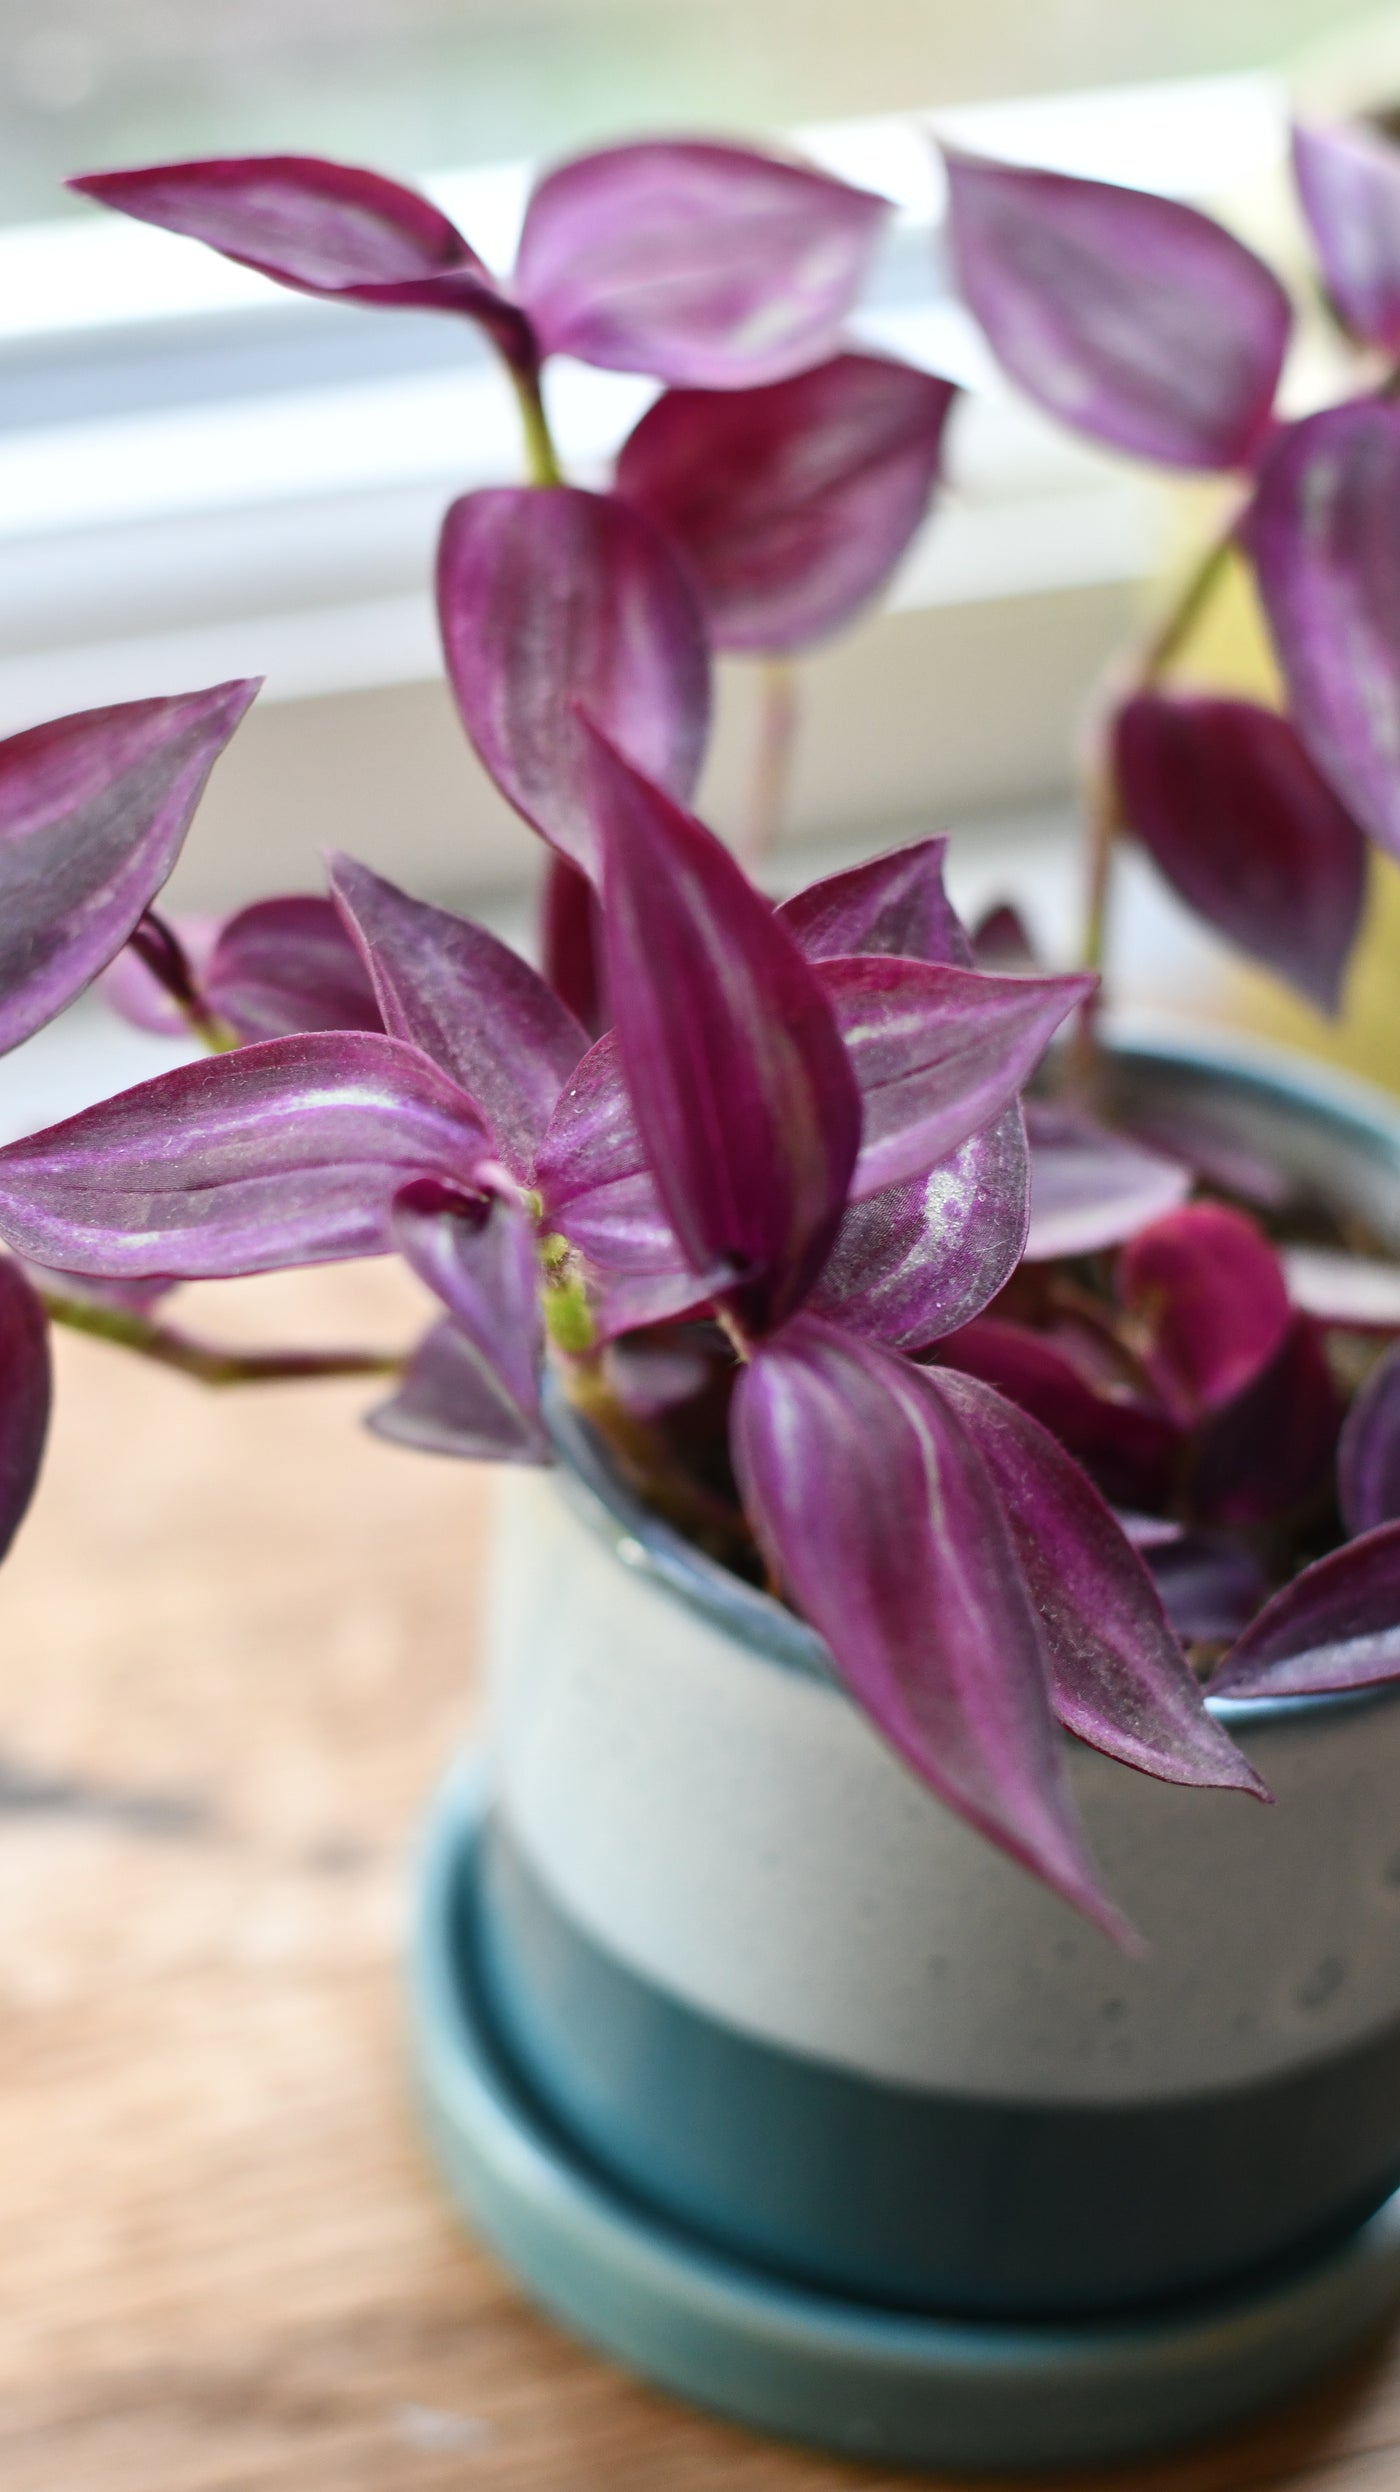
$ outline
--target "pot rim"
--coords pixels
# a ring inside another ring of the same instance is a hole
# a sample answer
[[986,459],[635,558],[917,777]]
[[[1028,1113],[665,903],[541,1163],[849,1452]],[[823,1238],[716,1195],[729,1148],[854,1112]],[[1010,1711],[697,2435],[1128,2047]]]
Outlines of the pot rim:
[[[568,1400],[557,1377],[546,1370],[543,1400],[546,1423],[559,1460],[563,1490],[573,1508],[627,1570],[644,1577],[758,1658],[831,1687],[851,1699],[825,1643],[805,1621],[686,1540],[621,1479],[596,1433]],[[1371,1085],[1293,1052],[1246,1041],[1216,1045],[1172,1032],[1140,1031],[1110,1038],[1112,1055],[1123,1064],[1165,1065],[1227,1078],[1234,1090],[1253,1091],[1274,1106],[1300,1106],[1350,1134],[1360,1146],[1391,1158],[1400,1185],[1400,1107]],[[1208,1709],[1224,1726],[1235,1731],[1264,1725],[1301,1727],[1400,1698],[1400,1680],[1328,1695],[1253,1699],[1206,1697]]]

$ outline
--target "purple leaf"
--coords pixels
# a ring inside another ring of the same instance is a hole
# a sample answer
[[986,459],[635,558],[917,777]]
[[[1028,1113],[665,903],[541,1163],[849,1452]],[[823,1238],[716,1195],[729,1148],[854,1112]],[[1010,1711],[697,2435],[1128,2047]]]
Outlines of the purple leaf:
[[583,1057],[562,1093],[536,1159],[535,1178],[546,1218],[601,1267],[620,1274],[672,1274],[685,1263],[678,1242],[662,1208],[623,1075],[616,1033],[609,1032]]
[[1144,1549],[1144,1558],[1174,1632],[1185,1642],[1225,1643],[1237,1635],[1262,1603],[1267,1588],[1262,1567],[1251,1551],[1230,1535],[1192,1531]]
[[1116,1267],[1117,1297],[1133,1321],[1136,1350],[1171,1413],[1186,1425],[1229,1402],[1262,1372],[1283,1342],[1292,1318],[1283,1272],[1270,1244],[1246,1216],[1223,1205],[1196,1202],[1172,1211],[1131,1238],[1122,1249]]
[[680,551],[699,590],[714,646],[731,651],[788,651],[807,646],[842,628],[883,589],[926,513],[937,477],[942,431],[955,392],[953,384],[886,359],[846,353],[799,375],[753,391],[679,390],[666,393],[649,409],[621,449],[615,490],[644,511]]
[[978,968],[1009,974],[1035,969],[1039,966],[1035,949],[1021,914],[1012,903],[1000,902],[990,907],[972,929],[971,944],[973,962]]
[[1045,1261],[1093,1253],[1119,1243],[1184,1200],[1193,1186],[1190,1171],[1100,1124],[1078,1110],[1051,1102],[1028,1101],[1025,1115],[1030,1142],[1031,1210],[1025,1252],[1028,1260]]
[[864,1712],[919,1778],[969,1823],[1120,1941],[1130,1935],[1097,1884],[1074,1814],[1054,1720],[1038,1623],[997,1494],[964,1423],[931,1381],[899,1359],[807,1316],[759,1349],[737,1385],[732,1422],[735,1460],[747,1511],[781,1580],[829,1647],[841,1677]]
[[1137,457],[1190,469],[1228,469],[1248,465],[1265,439],[1290,325],[1288,300],[1270,269],[1213,220],[1178,202],[1124,187],[989,161],[947,151],[950,233],[958,286],[1006,371],[1036,402],[1076,430]]
[[1377,132],[1357,127],[1319,127],[1302,125],[1292,134],[1295,181],[1333,305],[1354,336],[1394,355],[1400,351],[1400,152]]
[[980,1382],[946,1371],[930,1379],[962,1418],[1001,1498],[1049,1655],[1054,1706],[1060,1721],[1077,1737],[1138,1770],[1170,1782],[1245,1790],[1266,1797],[1255,1770],[1206,1711],[1202,1692],[1168,1623],[1150,1574],[1086,1475],[1040,1424]]
[[767,1330],[800,1303],[833,1242],[860,1143],[861,1103],[831,1008],[813,970],[739,866],[713,835],[632,768],[602,737],[591,733],[590,793],[604,872],[606,959],[621,1063],[656,1188],[686,1258],[699,1276],[722,1267],[732,1274],[735,1306],[748,1326]]
[[1388,1522],[1332,1551],[1302,1571],[1267,1603],[1226,1657],[1211,1681],[1211,1693],[1236,1698],[1271,1698],[1326,1694],[1376,1684],[1400,1675],[1400,1523]]
[[926,1174],[909,1179],[848,1208],[809,1300],[811,1310],[859,1334],[911,1352],[970,1322],[999,1293],[1020,1260],[1027,1224],[1029,1168],[1021,1109],[1015,1105]]
[[972,956],[965,932],[947,897],[942,878],[948,839],[933,835],[809,885],[779,906],[778,916],[809,960],[858,955],[895,955],[926,962],[970,968]]
[[1398,1344],[1374,1367],[1353,1400],[1341,1430],[1337,1453],[1337,1485],[1341,1512],[1348,1534],[1355,1536],[1400,1518],[1400,1348]]
[[703,755],[709,716],[708,654],[700,606],[674,555],[647,519],[616,499],[562,487],[488,490],[467,495],[449,509],[440,540],[437,583],[439,617],[449,675],[464,726],[482,763],[506,798],[555,848],[597,878],[576,706],[586,711],[636,766],[679,799],[691,795]]
[[599,151],[562,165],[538,183],[527,210],[514,281],[544,350],[694,388],[733,389],[778,381],[832,354],[890,204],[801,165],[725,144],[646,141]]
[[1393,854],[1400,855],[1400,449],[1400,408],[1371,398],[1328,409],[1286,429],[1269,451],[1246,524],[1247,539],[1297,731],[1314,762],[1358,823]]
[[271,155],[173,163],[81,176],[66,186],[141,221],[188,236],[296,291],[376,305],[437,310],[468,315],[485,325],[511,360],[526,365],[533,360],[530,328],[450,221],[422,195],[373,171],[312,157]]
[[1364,1332],[1400,1331],[1400,1264],[1326,1249],[1286,1245],[1280,1248],[1280,1258],[1292,1303],[1327,1327]]
[[1039,1421],[1088,1469],[1106,1496],[1119,1505],[1153,1509],[1167,1502],[1180,1458],[1181,1433],[1162,1408],[1124,1386],[1108,1390],[1084,1372],[1062,1344],[1021,1324],[984,1315],[938,1344],[938,1363],[987,1382]]
[[423,1056],[395,1039],[371,1033],[320,1033],[271,1040],[170,1071],[0,1151],[0,1236],[26,1257],[51,1267],[110,1276],[218,1277],[389,1251],[392,1196],[411,1178],[431,1175],[461,1189],[473,1188],[490,1142],[468,1099]]
[[996,1118],[1028,1080],[1065,1015],[1096,986],[1093,977],[1007,978],[902,958],[870,956],[819,962],[816,973],[836,1017],[860,1089],[863,1117],[860,1154],[850,1192],[856,1201],[933,1167]]
[[47,1320],[32,1285],[15,1262],[0,1258],[0,1559],[7,1553],[31,1501],[42,1462],[51,1406],[51,1378]]
[[528,1419],[496,1383],[475,1348],[448,1319],[431,1330],[409,1361],[395,1393],[368,1414],[366,1425],[379,1436],[412,1449],[470,1459],[546,1465],[553,1459],[549,1441],[538,1421]]
[[540,932],[542,968],[547,983],[591,1039],[599,1036],[609,1023],[602,968],[602,931],[596,891],[586,875],[567,858],[555,852],[547,859],[542,897]]
[[394,1241],[411,1268],[445,1305],[459,1333],[472,1347],[492,1385],[518,1412],[522,1427],[540,1433],[539,1369],[543,1351],[543,1330],[539,1302],[539,1273],[531,1224],[520,1207],[490,1193],[467,1197],[430,1177],[409,1184],[395,1197],[392,1219]]
[[1305,1315],[1294,1315],[1277,1350],[1257,1376],[1204,1423],[1195,1445],[1191,1495],[1198,1511],[1208,1521],[1246,1527],[1309,1512],[1328,1496],[1343,1407],[1315,1326]]
[[207,958],[200,984],[205,1005],[246,1041],[318,1030],[382,1030],[383,1024],[371,982],[331,900],[312,895],[289,895],[254,903],[225,922]]
[[529,1181],[537,1148],[566,1079],[587,1048],[585,1035],[566,1008],[528,963],[484,929],[453,913],[413,900],[392,884],[348,857],[333,857],[330,865],[332,892],[369,970],[387,1029],[422,1050],[475,1103],[490,1127],[496,1149],[510,1171],[522,1183]]
[[0,744],[0,1052],[13,1047],[55,1016],[113,959],[172,870],[210,771],[258,689],[256,682],[235,682],[192,694],[142,701],[76,714],[24,732]]
[[220,920],[206,913],[156,916],[147,910],[132,937],[101,974],[96,989],[110,1009],[133,1026],[161,1035],[189,1037],[189,1019],[167,983],[156,974],[150,940],[154,935],[162,956],[175,948],[175,974],[188,983],[189,991],[197,996],[208,961],[218,936]]
[[1364,835],[1313,765],[1288,720],[1248,701],[1145,692],[1126,702],[1117,715],[1114,734],[1114,768],[1124,818],[1180,898],[1233,943],[1289,981],[1326,1013],[1335,1014],[1364,899],[1367,855]]

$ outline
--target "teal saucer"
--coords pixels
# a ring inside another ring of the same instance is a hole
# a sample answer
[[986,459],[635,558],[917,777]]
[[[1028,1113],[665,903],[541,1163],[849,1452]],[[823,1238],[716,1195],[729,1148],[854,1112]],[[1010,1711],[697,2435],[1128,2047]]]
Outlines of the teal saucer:
[[881,2309],[803,2288],[720,2255],[613,2184],[553,2126],[514,2075],[488,2027],[473,1966],[474,1872],[485,1803],[481,1777],[469,1764],[451,1777],[429,1821],[420,1865],[411,1976],[412,2043],[418,2091],[431,2147],[452,2195],[472,2225],[541,2305],[578,2336],[635,2372],[703,2406],[766,2431],[842,2453],[926,2468],[998,2471],[1104,2463],[1149,2454],[1230,2424],[1303,2385],[1372,2333],[1400,2306],[1400,2193],[1326,2251],[1241,2293],[1118,2321],[1045,2325],[943,2319]]

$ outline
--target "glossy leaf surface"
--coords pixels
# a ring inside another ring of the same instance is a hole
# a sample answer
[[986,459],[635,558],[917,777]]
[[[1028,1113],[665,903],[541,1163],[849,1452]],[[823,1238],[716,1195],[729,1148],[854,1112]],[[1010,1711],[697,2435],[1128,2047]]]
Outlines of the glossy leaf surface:
[[656,1189],[685,1256],[699,1276],[727,1268],[746,1321],[763,1330],[801,1301],[833,1241],[859,1148],[862,1106],[833,1014],[815,972],[724,847],[599,737],[591,736],[591,794],[597,843],[603,855],[606,959],[620,1062]]
[[52,1396],[47,1320],[29,1280],[14,1261],[0,1257],[0,1559],[7,1552],[30,1504],[43,1460]]
[[1114,732],[1115,773],[1125,820],[1180,898],[1228,940],[1284,978],[1327,1013],[1337,1012],[1344,972],[1359,926],[1365,891],[1365,836],[1310,759],[1289,721],[1249,701],[1142,693],[1119,709]]
[[1193,1185],[1190,1171],[1071,1107],[1037,1099],[1027,1103],[1026,1117],[1030,1148],[1030,1222],[1025,1251],[1029,1260],[1045,1261],[1097,1252],[1119,1243],[1184,1200]]
[[442,527],[437,570],[438,612],[449,676],[464,726],[482,763],[509,802],[560,852],[597,878],[578,710],[582,709],[639,769],[681,800],[692,793],[703,755],[709,715],[708,651],[700,607],[675,557],[648,519],[614,498],[561,488],[486,489],[453,504]]
[[908,1766],[969,1823],[1117,1937],[1125,1927],[1099,1888],[1075,1819],[1055,1725],[1039,1628],[1000,1502],[965,1425],[934,1383],[892,1356],[807,1316],[760,1349],[736,1389],[732,1436],[745,1506],[780,1578],[826,1643],[851,1694]]
[[1328,1693],[1375,1684],[1400,1675],[1400,1523],[1388,1522],[1333,1551],[1306,1568],[1268,1602],[1227,1656],[1211,1682],[1212,1692],[1233,1697],[1273,1697]]
[[67,186],[111,208],[198,241],[284,285],[310,294],[393,307],[419,308],[464,314],[482,322],[516,361],[530,361],[529,328],[451,221],[418,192],[367,169],[303,155],[266,155],[175,162],[81,176]]
[[0,743],[0,1052],[15,1046],[56,1015],[116,956],[174,866],[212,767],[255,695],[256,682],[233,682],[201,692],[89,711],[33,728]]
[[418,1047],[472,1099],[490,1128],[501,1159],[521,1183],[530,1179],[535,1154],[565,1081],[586,1048],[585,1033],[537,972],[513,950],[469,919],[414,899],[351,858],[336,857],[331,866],[332,891],[363,956],[388,1030]]
[[515,1402],[498,1387],[473,1345],[449,1319],[432,1328],[411,1358],[394,1393],[369,1413],[366,1424],[379,1436],[415,1450],[469,1459],[545,1465],[552,1460],[549,1442],[537,1423],[524,1417]]
[[546,174],[529,201],[517,262],[516,288],[545,351],[568,353],[585,362],[706,389],[732,389],[777,381],[832,353],[890,204],[802,165],[732,146],[702,142],[641,141],[584,155]]
[[1263,1371],[1280,1346],[1290,1326],[1291,1311],[1282,1270],[1272,1247],[1249,1219],[1222,1204],[1187,1204],[1137,1233],[1122,1249],[1115,1269],[1119,1301],[1134,1321],[1138,1352],[1169,1410],[1185,1424],[1231,1401]]
[[0,1151],[0,1236],[28,1258],[55,1268],[113,1276],[216,1277],[388,1251],[392,1197],[413,1176],[437,1176],[453,1186],[470,1188],[490,1141],[463,1094],[423,1056],[394,1039],[369,1033],[321,1033],[273,1040],[177,1068]]
[[1298,734],[1319,770],[1363,830],[1400,856],[1400,439],[1400,407],[1367,398],[1324,411],[1288,428],[1267,456],[1247,525],[1247,539]]
[[1353,1537],[1400,1518],[1400,1349],[1395,1347],[1374,1367],[1353,1400],[1342,1428],[1337,1452],[1337,1480],[1339,1500],[1346,1529]]
[[778,916],[810,960],[859,955],[893,955],[962,967],[972,966],[968,938],[946,894],[943,879],[948,840],[936,834],[812,883],[779,905]]
[[1189,469],[1222,470],[1248,465],[1265,440],[1290,325],[1288,298],[1264,264],[1213,220],[1177,201],[1115,185],[990,161],[946,150],[952,251],[959,288],[1008,374],[1036,402],[1079,432],[1140,458]]
[[1257,1773],[1205,1709],[1202,1692],[1171,1629],[1149,1571],[1082,1470],[1042,1426],[984,1384],[944,1370],[935,1382],[963,1419],[1001,1497],[1049,1654],[1054,1705],[1060,1721],[1079,1738],[1139,1770],[1170,1782],[1263,1792]]
[[1355,336],[1394,355],[1400,349],[1400,151],[1375,131],[1357,126],[1301,126],[1293,134],[1293,159],[1296,184],[1331,301]]

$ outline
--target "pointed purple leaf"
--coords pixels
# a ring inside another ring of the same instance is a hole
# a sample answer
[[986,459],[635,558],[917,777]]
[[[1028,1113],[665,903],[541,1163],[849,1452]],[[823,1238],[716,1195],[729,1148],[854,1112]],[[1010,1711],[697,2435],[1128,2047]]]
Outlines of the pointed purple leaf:
[[736,1388],[732,1425],[736,1465],[747,1512],[781,1580],[829,1648],[841,1677],[864,1712],[921,1780],[976,1829],[1120,1940],[1127,1929],[1099,1888],[1076,1822],[1054,1720],[1038,1624],[997,1494],[967,1428],[929,1379],[894,1356],[806,1316],[759,1349]]
[[1185,1642],[1223,1643],[1236,1637],[1261,1605],[1267,1588],[1263,1570],[1256,1556],[1240,1541],[1224,1533],[1180,1532],[1174,1539],[1144,1548],[1144,1561],[1154,1581],[1173,1631]]
[[969,1323],[1000,1292],[1020,1259],[1027,1227],[1029,1167],[1021,1109],[1014,1105],[935,1168],[847,1208],[809,1301],[810,1309],[860,1335],[912,1352]]
[[890,204],[797,163],[718,143],[642,141],[585,155],[545,175],[528,204],[514,281],[544,350],[690,387],[728,390],[779,381],[833,353]]
[[384,1026],[368,974],[331,901],[317,895],[288,895],[251,904],[224,923],[206,960],[200,984],[205,1005],[247,1041],[319,1030],[381,1030]]
[[536,1151],[566,1079],[587,1048],[585,1033],[529,963],[483,928],[453,913],[412,899],[391,883],[346,856],[331,858],[331,890],[369,970],[387,1029],[421,1049],[477,1106],[492,1131],[496,1149],[512,1174],[522,1183],[530,1178]]
[[1283,1245],[1279,1253],[1292,1304],[1326,1327],[1363,1332],[1400,1331],[1400,1264],[1316,1247]]
[[[537,1156],[535,1175],[546,1225],[555,1227],[598,1266],[616,1274],[674,1274],[685,1261],[658,1195],[623,1074],[616,1032],[607,1032],[584,1057],[565,1086]],[[714,1278],[721,1284],[724,1270],[717,1266]]]
[[333,299],[466,314],[485,325],[511,360],[527,365],[533,358],[529,326],[452,223],[420,193],[369,170],[313,157],[272,155],[188,161],[76,177],[67,187],[134,218],[203,242],[221,254],[295,290]]
[[1172,1632],[1150,1574],[1086,1475],[1040,1424],[981,1382],[946,1371],[931,1378],[966,1425],[1001,1498],[1049,1655],[1053,1700],[1058,1718],[1075,1736],[1138,1770],[1171,1782],[1265,1793],[1257,1773],[1205,1709],[1203,1694]]
[[540,914],[541,967],[547,983],[591,1039],[599,1036],[609,1023],[602,965],[602,930],[596,891],[590,881],[568,858],[555,852],[547,859]]
[[1010,902],[999,902],[987,909],[971,931],[972,961],[978,968],[1010,974],[1036,970],[1039,965],[1035,948],[1020,912]]
[[777,915],[809,960],[862,955],[891,955],[961,967],[972,966],[971,945],[944,889],[943,872],[948,842],[945,836],[930,836],[811,884],[780,905]]
[[1400,1676],[1400,1523],[1387,1522],[1334,1550],[1305,1569],[1270,1600],[1232,1648],[1211,1681],[1211,1693],[1232,1698],[1272,1698],[1327,1694],[1376,1684]]
[[1171,1494],[1181,1453],[1181,1433],[1162,1408],[1124,1386],[1112,1388],[1087,1375],[1062,1344],[1026,1326],[994,1316],[983,1316],[938,1344],[938,1364],[983,1380],[1042,1423],[1090,1473],[1107,1498],[1117,1505],[1152,1509],[1165,1505]]
[[615,490],[644,511],[680,551],[699,590],[713,644],[730,651],[788,651],[804,647],[844,627],[884,588],[926,514],[937,478],[943,427],[955,392],[953,384],[884,358],[848,354],[756,391],[675,390],[664,394],[644,415],[618,455]]
[[131,1025],[164,1036],[189,1036],[189,1020],[170,988],[155,972],[151,942],[152,935],[161,954],[176,946],[176,974],[187,980],[191,993],[199,993],[205,968],[218,936],[221,922],[213,915],[182,913],[177,917],[145,911],[132,937],[100,975],[96,990],[111,1010]]
[[24,732],[0,744],[0,1052],[13,1047],[56,1015],[114,958],[171,872],[211,769],[258,689],[256,682],[235,682],[192,694],[142,701],[76,714]]
[[50,1412],[52,1393],[47,1320],[32,1285],[16,1262],[0,1258],[0,1559],[6,1554],[30,1504],[42,1463]]
[[1393,355],[1400,351],[1400,151],[1376,131],[1357,127],[1318,127],[1302,125],[1293,133],[1293,163],[1298,193],[1318,255],[1329,296],[1341,318],[1356,337]]
[[854,1201],[931,1169],[994,1120],[1022,1089],[1064,1017],[1096,986],[1093,977],[1001,978],[959,968],[892,957],[871,956],[818,962],[815,970],[840,1028],[859,1087],[863,1114],[860,1156],[850,1189]]
[[411,1178],[435,1175],[453,1187],[472,1188],[490,1142],[469,1100],[422,1055],[395,1039],[371,1033],[320,1033],[272,1040],[174,1069],[0,1151],[0,1236],[28,1258],[53,1267],[108,1276],[217,1277],[389,1251],[392,1196]]
[[1287,1288],[1277,1256],[1265,1237],[1245,1215],[1220,1204],[1196,1203],[1171,1211],[1126,1242],[1116,1265],[1117,1297],[1133,1322],[1137,1352],[1169,1410],[1187,1424],[1229,1402],[1262,1372],[1281,1345],[1292,1321]]
[[1247,522],[1246,536],[1298,734],[1317,767],[1361,827],[1393,854],[1400,855],[1400,407],[1369,398],[1326,410],[1286,429],[1268,453]]
[[1343,1409],[1316,1327],[1305,1315],[1295,1315],[1268,1364],[1231,1400],[1210,1415],[1196,1437],[1191,1487],[1193,1503],[1204,1520],[1244,1528],[1313,1513],[1328,1498]]
[[1214,221],[1187,205],[1137,190],[946,151],[952,250],[959,289],[1007,372],[1036,402],[1076,430],[1140,458],[1190,469],[1219,470],[1248,465],[1265,439],[1290,325],[1288,300],[1270,269]]
[[498,1391],[517,1409],[523,1426],[540,1425],[539,1371],[543,1350],[543,1329],[539,1301],[539,1270],[531,1226],[521,1207],[491,1193],[467,1197],[433,1178],[415,1180],[395,1197],[392,1219],[394,1241],[413,1271],[442,1302]]
[[1347,1531],[1352,1537],[1400,1518],[1400,1348],[1398,1344],[1374,1367],[1353,1400],[1340,1434],[1337,1455],[1338,1501]]
[[368,1414],[366,1424],[376,1435],[412,1449],[467,1459],[547,1465],[553,1460],[549,1439],[539,1420],[527,1417],[495,1381],[477,1350],[448,1319],[431,1329],[409,1361],[396,1391]]
[[1031,1210],[1025,1252],[1028,1260],[1043,1261],[1094,1253],[1117,1244],[1184,1201],[1194,1182],[1188,1169],[1103,1126],[1079,1110],[1054,1102],[1028,1101],[1025,1113],[1030,1144]]
[[755,1329],[768,1329],[799,1303],[819,1270],[836,1232],[860,1142],[862,1101],[819,977],[732,857],[705,827],[634,770],[602,737],[590,732],[590,792],[604,875],[606,958],[621,1064],[658,1194],[686,1258],[699,1276],[725,1266],[733,1276],[736,1306]]
[[438,608],[448,672],[465,729],[483,765],[509,802],[556,848],[597,879],[597,863],[585,796],[577,703],[638,767],[678,798],[691,795],[703,756],[709,716],[708,651],[700,608],[674,554],[645,517],[613,498],[560,487],[486,490],[466,496],[449,509],[440,540],[437,581]]
[[1288,720],[1249,701],[1144,692],[1118,712],[1114,734],[1114,768],[1123,817],[1180,898],[1231,942],[1290,982],[1325,1012],[1334,1015],[1364,901],[1367,854],[1364,835],[1317,770]]

